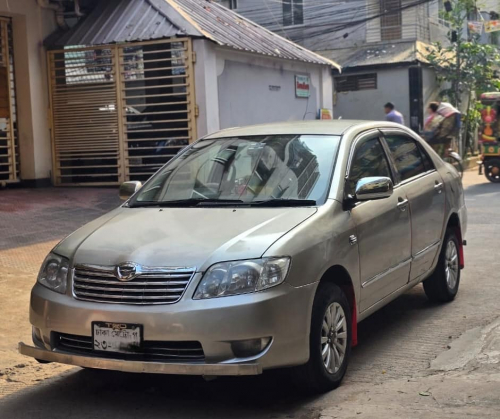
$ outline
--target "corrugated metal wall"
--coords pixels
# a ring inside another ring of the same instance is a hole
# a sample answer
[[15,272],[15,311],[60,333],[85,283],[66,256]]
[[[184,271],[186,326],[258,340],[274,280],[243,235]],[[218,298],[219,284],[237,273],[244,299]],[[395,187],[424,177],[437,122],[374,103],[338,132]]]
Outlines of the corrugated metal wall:
[[96,47],[67,47],[63,50],[48,52],[51,95],[54,179],[55,185],[114,185],[127,180],[146,180],[182,148],[196,138],[195,103],[192,48],[190,39],[173,39],[167,40]]

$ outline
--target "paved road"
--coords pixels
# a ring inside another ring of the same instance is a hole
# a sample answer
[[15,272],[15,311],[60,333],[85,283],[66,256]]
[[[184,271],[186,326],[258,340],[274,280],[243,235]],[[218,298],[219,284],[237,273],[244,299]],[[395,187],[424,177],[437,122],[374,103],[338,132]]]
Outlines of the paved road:
[[[2,198],[0,190],[0,232],[9,229],[12,238],[0,242],[0,308],[4,324],[0,324],[0,398],[0,418],[139,418],[301,418],[357,418],[416,417],[455,418],[459,417],[500,418],[500,316],[499,259],[500,237],[500,186],[486,182],[475,173],[468,172],[464,178],[469,216],[468,245],[466,249],[466,263],[459,295],[452,304],[434,305],[428,302],[420,285],[360,324],[359,333],[359,346],[353,350],[351,365],[343,385],[335,391],[319,397],[308,398],[299,394],[287,384],[280,372],[268,373],[256,378],[220,379],[207,383],[200,378],[186,378],[90,371],[53,365],[39,365],[16,354],[15,343],[21,339],[29,341],[26,307],[30,288],[40,261],[57,239],[50,228],[39,228],[39,232],[21,240],[17,239],[13,225],[19,217],[10,215],[10,226],[2,225]],[[57,228],[59,232],[95,216],[116,204],[104,190],[87,192],[87,199],[76,201],[80,208],[67,213],[74,203],[74,192],[68,191],[58,204],[62,218],[70,217]],[[23,225],[29,230],[33,219],[24,211]],[[88,201],[95,203],[88,212]]]

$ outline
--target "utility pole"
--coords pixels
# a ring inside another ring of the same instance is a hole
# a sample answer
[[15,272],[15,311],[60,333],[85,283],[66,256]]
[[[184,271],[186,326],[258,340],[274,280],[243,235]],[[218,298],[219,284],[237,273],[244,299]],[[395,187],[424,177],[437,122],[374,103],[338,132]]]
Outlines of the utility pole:
[[[461,69],[461,40],[462,30],[457,31],[457,35],[456,60],[456,69],[455,94],[455,99],[456,103],[454,104],[456,108],[460,111],[461,98],[460,91]],[[458,130],[458,139],[457,137],[458,142],[459,154],[463,157],[463,153],[462,134],[462,130]]]

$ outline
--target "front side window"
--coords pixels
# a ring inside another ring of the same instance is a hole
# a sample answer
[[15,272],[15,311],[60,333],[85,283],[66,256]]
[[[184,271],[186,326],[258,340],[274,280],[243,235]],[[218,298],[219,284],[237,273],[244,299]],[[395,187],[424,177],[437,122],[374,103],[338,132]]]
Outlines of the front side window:
[[326,200],[335,159],[340,140],[339,136],[313,135],[271,135],[261,136],[209,139],[200,141],[162,168],[141,190],[131,202],[129,206],[141,206],[141,203],[155,204],[166,204],[173,201],[194,200],[216,202],[227,201],[244,204],[262,203],[271,200],[280,202],[294,200],[307,200],[322,204]]
[[282,0],[283,20],[283,26],[300,25],[304,23],[303,4],[303,0]]
[[426,172],[428,170],[425,165],[420,151],[415,141],[411,138],[403,135],[394,134],[390,134],[385,136],[388,145],[397,170],[400,176],[400,182]]
[[391,173],[384,150],[378,138],[373,138],[363,142],[359,145],[358,145],[353,158],[347,184],[347,194],[354,195],[355,189],[358,181],[363,178],[368,177],[377,177],[379,176],[391,178]]

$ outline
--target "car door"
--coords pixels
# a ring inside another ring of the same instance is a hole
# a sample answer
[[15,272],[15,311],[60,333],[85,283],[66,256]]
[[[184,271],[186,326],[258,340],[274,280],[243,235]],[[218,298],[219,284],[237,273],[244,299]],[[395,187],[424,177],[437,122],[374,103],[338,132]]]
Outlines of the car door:
[[[411,231],[408,204],[404,188],[396,188],[389,198],[359,202],[355,203],[350,209],[356,228],[359,257],[361,288],[360,310],[364,311],[407,283],[410,269],[411,251]],[[387,156],[377,132],[363,136],[354,143],[348,168],[344,194],[353,195],[358,181],[364,177],[379,176],[385,176],[395,179]]]
[[418,141],[407,134],[399,131],[384,131],[384,136],[397,172],[397,181],[404,189],[409,200],[411,221],[412,261],[410,281],[416,279],[429,271],[439,250],[445,215],[445,190],[442,179],[424,148],[420,145]]

